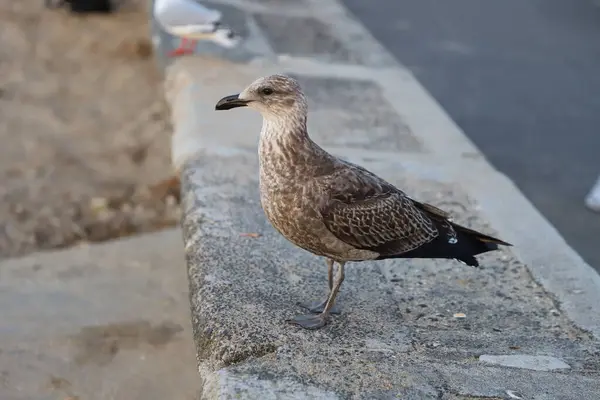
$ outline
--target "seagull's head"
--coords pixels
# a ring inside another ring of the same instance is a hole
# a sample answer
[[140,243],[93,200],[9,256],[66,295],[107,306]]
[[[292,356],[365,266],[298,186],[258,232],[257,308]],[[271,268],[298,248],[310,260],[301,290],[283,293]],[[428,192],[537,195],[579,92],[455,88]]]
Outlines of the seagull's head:
[[222,98],[215,106],[215,110],[227,110],[239,107],[247,107],[252,108],[260,112],[264,118],[268,119],[285,117],[291,114],[306,114],[307,108],[307,102],[299,84],[296,80],[288,76],[282,75],[270,75],[256,80],[240,93]]

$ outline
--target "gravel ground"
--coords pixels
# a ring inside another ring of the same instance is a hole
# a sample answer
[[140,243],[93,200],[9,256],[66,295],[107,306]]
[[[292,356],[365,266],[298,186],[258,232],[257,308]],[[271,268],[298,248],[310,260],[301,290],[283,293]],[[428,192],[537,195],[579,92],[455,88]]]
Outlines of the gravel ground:
[[172,225],[179,220],[178,194],[166,185],[161,191],[151,189],[153,185],[171,175],[168,111],[164,102],[159,72],[155,66],[148,31],[146,1],[129,0],[116,15],[79,17],[62,10],[48,10],[40,0],[0,1],[0,181],[0,258],[22,255],[35,250],[69,246],[82,241],[99,241]]

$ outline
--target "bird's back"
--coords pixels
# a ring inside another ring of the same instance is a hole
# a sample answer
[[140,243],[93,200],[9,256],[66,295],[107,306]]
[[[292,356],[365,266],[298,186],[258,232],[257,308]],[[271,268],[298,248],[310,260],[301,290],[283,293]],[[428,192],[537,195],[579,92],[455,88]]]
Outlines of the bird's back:
[[157,21],[168,31],[173,27],[177,27],[189,25],[208,25],[216,23],[221,19],[221,14],[219,11],[207,8],[193,0],[156,0],[154,4],[154,15]]

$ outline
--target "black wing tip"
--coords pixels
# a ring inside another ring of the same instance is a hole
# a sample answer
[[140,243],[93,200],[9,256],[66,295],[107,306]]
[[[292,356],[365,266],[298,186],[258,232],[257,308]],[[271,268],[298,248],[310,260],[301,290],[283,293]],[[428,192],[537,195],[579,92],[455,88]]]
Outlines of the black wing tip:
[[479,237],[478,239],[482,242],[483,242],[491,246],[495,245],[495,249],[497,249],[499,245],[508,246],[506,247],[510,247],[514,246],[512,244],[499,239],[494,238],[490,237]]

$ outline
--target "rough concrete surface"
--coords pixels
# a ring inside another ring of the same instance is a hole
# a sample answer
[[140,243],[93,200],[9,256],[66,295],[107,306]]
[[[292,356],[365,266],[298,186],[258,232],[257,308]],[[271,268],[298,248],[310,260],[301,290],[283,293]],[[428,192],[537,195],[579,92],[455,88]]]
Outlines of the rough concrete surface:
[[[174,112],[173,160],[182,170],[183,231],[191,294],[192,320],[202,383],[202,398],[445,399],[489,398],[494,399],[595,399],[600,389],[599,313],[593,306],[598,277],[571,254],[569,249],[523,199],[482,157],[403,69],[389,64],[389,59],[334,1],[306,0],[307,7],[300,11],[284,3],[271,6],[267,14],[276,19],[278,14],[329,21],[328,35],[362,57],[364,64],[321,58],[317,47],[300,55],[286,55],[266,28],[259,35],[279,57],[268,54],[249,63],[235,58],[217,61],[202,57],[179,60],[167,69],[167,96]],[[343,313],[320,331],[305,331],[284,322],[303,310],[295,304],[320,298],[326,293],[326,269],[324,261],[292,246],[269,225],[259,204],[256,147],[261,118],[249,109],[214,113],[214,103],[223,96],[238,92],[257,77],[279,71],[297,76],[306,87],[309,98],[309,128],[315,140],[334,153],[371,169],[415,197],[449,211],[456,221],[513,242],[516,247],[480,257],[482,267],[476,270],[453,261],[403,260],[349,264],[339,300]],[[557,277],[570,266],[574,283],[590,285],[578,299],[556,288]],[[221,1],[245,11],[250,25],[258,2]],[[553,248],[516,226],[522,220],[532,224],[538,235],[546,235]],[[540,362],[557,359],[570,367],[541,371]],[[520,206],[512,216],[502,202]],[[545,262],[549,254],[557,254],[558,263]],[[548,253],[534,256],[531,249]],[[488,364],[489,356],[500,363]]]
[[188,304],[188,294],[180,230],[174,229],[144,236],[48,253],[36,253],[24,258],[8,260],[0,263],[0,302],[2,306],[0,332],[0,399],[5,400],[36,400],[67,399],[71,400],[174,399],[196,399],[199,386],[195,365]]
[[[516,382],[512,370],[486,367],[477,362],[481,354],[527,354],[559,357],[571,365],[573,372],[565,379],[572,381],[585,399],[600,388],[598,342],[587,333],[577,328],[557,308],[552,299],[531,277],[525,266],[507,252],[484,256],[481,270],[468,268],[458,263],[439,261],[416,261],[350,264],[339,300],[344,313],[321,331],[307,332],[286,324],[284,320],[302,311],[295,303],[319,299],[326,293],[326,271],[323,261],[290,245],[265,220],[258,200],[255,159],[253,153],[227,156],[204,153],[184,175],[186,251],[192,290],[192,306],[199,361],[205,375],[223,368],[218,378],[237,382],[246,379],[267,380],[260,388],[268,393],[279,392],[271,381],[285,378],[319,388],[325,393],[333,392],[340,398],[386,398],[399,394],[405,398],[435,398],[444,393],[499,396],[506,390],[516,390],[533,398],[555,398],[568,395],[573,388],[561,380],[529,370]],[[392,171],[379,168],[363,159],[357,161],[386,177],[418,198],[451,211],[457,221],[492,232],[470,211],[476,206],[455,187],[415,178],[405,179],[399,166]],[[243,398],[259,398],[256,392],[240,389]],[[465,319],[453,318],[459,312],[467,314]],[[551,396],[545,397],[539,391],[542,386]],[[246,233],[257,233],[259,237],[247,237]],[[468,377],[481,380],[472,384]],[[530,381],[540,383],[531,388]],[[596,378],[583,379],[590,374]]]

